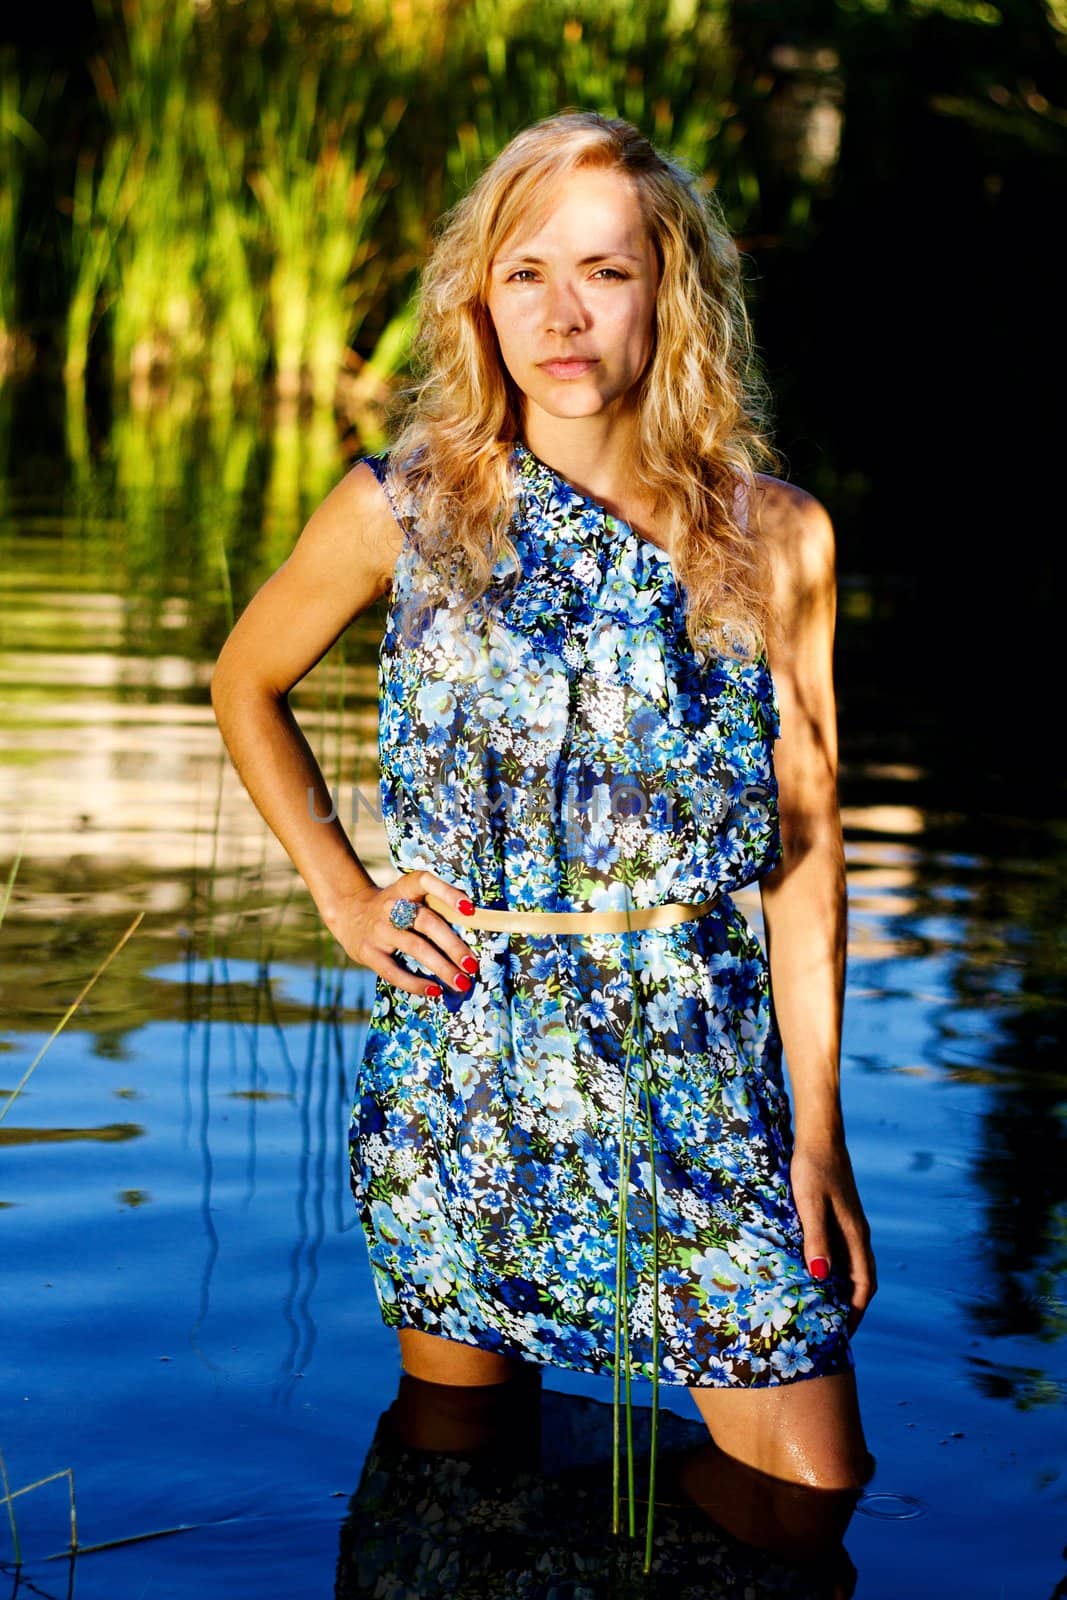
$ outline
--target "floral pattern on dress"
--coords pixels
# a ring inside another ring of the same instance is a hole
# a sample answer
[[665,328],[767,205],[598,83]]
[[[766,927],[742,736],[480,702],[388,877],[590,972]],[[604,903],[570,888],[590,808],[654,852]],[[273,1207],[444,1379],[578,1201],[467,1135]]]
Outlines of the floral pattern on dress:
[[[598,935],[461,932],[480,963],[471,990],[432,1001],[377,979],[350,1127],[351,1174],[383,1320],[532,1361],[597,1373],[614,1370],[621,1124],[631,1132],[625,1235],[630,1363],[634,1373],[686,1386],[768,1386],[851,1368],[846,1281],[811,1279],[789,1182],[791,1126],[765,952],[729,892],[764,876],[781,857],[773,757],[779,710],[767,661],[698,655],[689,644],[669,555],[577,491],[519,442],[511,455],[517,498],[511,533],[522,567],[511,579],[498,563],[499,596],[485,631],[438,606],[413,644],[400,639],[400,617],[418,592],[420,561],[409,539],[400,553],[379,664],[382,815],[397,872],[429,868],[481,906],[533,911],[621,909],[716,898],[710,913],[666,928]],[[624,1078],[635,999],[651,1085],[652,1140],[634,1090],[641,1062]],[[659,1323],[659,1360],[652,1366],[653,1292]],[[418,511],[390,496],[402,527]],[[387,457],[367,460],[383,481]]]

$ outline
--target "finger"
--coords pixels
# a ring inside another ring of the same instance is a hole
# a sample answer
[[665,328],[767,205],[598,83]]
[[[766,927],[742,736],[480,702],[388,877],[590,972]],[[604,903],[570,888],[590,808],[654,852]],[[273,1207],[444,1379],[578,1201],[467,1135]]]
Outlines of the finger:
[[877,1289],[877,1279],[874,1259],[866,1240],[861,1239],[849,1239],[850,1261],[849,1275],[851,1287],[849,1323],[850,1332],[854,1332],[859,1325]]
[[471,915],[476,907],[464,891],[449,883],[427,869],[419,869],[407,875],[410,879],[417,880],[416,893],[423,899],[427,893],[432,892],[453,906],[463,915]]
[[[450,956],[456,967],[470,975],[477,975],[480,963],[477,953],[464,941],[453,922],[429,906],[424,905],[419,930],[429,936]],[[472,915],[476,908],[465,892],[425,869],[409,875],[420,880],[416,892],[423,896],[431,892],[451,906],[463,917]]]
[[[411,957],[432,972],[441,967],[440,977],[461,991],[464,984],[455,984],[456,968],[448,962],[427,942],[408,929],[399,928],[391,920],[393,909],[399,901],[411,898],[402,892],[408,885],[403,879],[389,889],[380,891],[372,908],[370,923],[357,954],[359,960],[392,986],[414,995],[440,999],[444,992],[442,983],[435,977],[413,973],[394,958],[400,954]],[[427,915],[426,909],[416,905],[415,918]]]
[[453,925],[446,917],[427,906],[422,906],[413,924],[424,937],[430,939],[442,949],[451,964],[451,971],[459,969],[473,978],[478,978],[478,953],[462,940]]
[[[457,993],[467,993],[475,980],[472,974],[464,970],[432,940],[429,930],[398,930],[390,925],[384,954],[391,956],[397,949],[444,982]],[[433,913],[422,909],[419,914],[419,922],[429,918],[440,923]]]
[[421,978],[399,965],[390,954],[382,954],[374,964],[366,963],[389,984],[410,994],[435,1000],[439,1000],[443,994],[443,987],[437,979]]
[[848,1319],[849,1332],[853,1334],[858,1327],[873,1296],[876,1286],[869,1278],[861,1277],[852,1279],[852,1289]]
[[795,1198],[803,1237],[803,1248],[804,1258],[813,1277],[820,1281],[829,1276],[832,1263],[832,1256],[827,1206],[824,1197],[811,1201],[798,1194]]
[[848,1256],[849,1274],[854,1283],[863,1283],[869,1298],[873,1296],[876,1286],[876,1268],[871,1246],[870,1229],[862,1212],[846,1211],[835,1219]]

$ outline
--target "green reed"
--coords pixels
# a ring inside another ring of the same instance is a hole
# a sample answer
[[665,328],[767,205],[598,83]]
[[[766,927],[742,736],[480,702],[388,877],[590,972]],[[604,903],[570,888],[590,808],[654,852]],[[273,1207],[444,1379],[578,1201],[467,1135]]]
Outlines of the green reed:
[[73,1470],[68,1467],[15,1490],[11,1489],[2,1450],[0,1450],[0,1484],[3,1490],[2,1498],[7,1507],[13,1543],[14,1562],[17,1569],[22,1566],[22,1552],[13,1500],[64,1477],[68,1483],[70,1515],[70,1550],[63,1553],[73,1555],[78,1551],[77,1524]]
[[71,279],[64,337],[64,376],[69,387],[83,382],[88,367],[90,343],[101,313],[103,297],[109,288],[113,297],[123,286],[115,262],[116,240],[134,198],[133,187],[126,179],[133,152],[132,138],[117,131],[102,151],[85,150],[79,156],[71,205],[71,224],[68,242]]
[[87,981],[71,1003],[33,1059],[14,1089],[10,1092],[0,1112],[0,1121],[4,1120],[9,1109],[23,1089],[48,1049],[100,977],[139,926],[146,913],[142,910],[135,917],[123,935]]
[[15,261],[16,227],[25,173],[16,151],[16,118],[18,114],[19,80],[13,51],[7,48],[0,57],[0,374],[6,369],[10,344],[17,326]]
[[[218,401],[272,379],[280,395],[306,395],[316,407],[347,402],[350,376],[391,380],[406,350],[407,303],[436,218],[522,125],[571,105],[625,116],[690,162],[710,183],[727,170],[735,200],[747,147],[727,0],[532,0],[475,0],[465,8],[424,0],[402,4],[280,6],[249,0],[240,8],[175,8],[163,0],[96,0],[105,26],[104,49],[91,63],[107,133],[99,149],[82,154],[71,200],[66,370],[71,381],[84,377],[91,342],[103,321],[110,327],[114,382],[125,385],[181,371]],[[358,382],[349,393],[356,409],[366,398]]]
[[[276,387],[281,395],[299,393],[307,374],[312,398],[320,405],[332,404],[346,347],[360,331],[383,270],[373,251],[373,227],[385,195],[379,186],[389,136],[403,109],[402,101],[390,104],[387,120],[360,127],[358,103],[349,103],[333,125],[322,127],[320,77],[325,64],[311,61],[290,90],[287,103],[267,94],[261,115],[258,164],[248,181],[259,204],[271,261],[269,285]],[[362,162],[355,157],[359,144],[364,145]]]
[[632,992],[631,1016],[623,1037],[626,1048],[622,1087],[619,1141],[619,1191],[616,1232],[615,1324],[615,1352],[613,1382],[613,1456],[612,1533],[619,1534],[621,1521],[620,1494],[621,1464],[620,1365],[625,1384],[628,1534],[634,1538],[636,1529],[633,1428],[631,1388],[630,1309],[626,1246],[633,1136],[627,1115],[634,1037],[642,1068],[637,1100],[643,1107],[650,1176],[651,1276],[651,1369],[652,1395],[649,1466],[643,1571],[649,1574],[652,1564],[659,1412],[659,1266],[658,1187],[656,1171],[656,1148],[652,1099],[653,1080],[644,1041],[644,1030],[638,991],[638,978],[633,956],[629,892],[627,888],[627,925],[626,944]]
[[66,373],[71,381],[84,376],[92,333],[105,316],[110,324],[113,380],[136,386],[165,374],[187,372],[216,399],[261,387],[271,368],[280,395],[309,394],[317,407],[333,404],[348,350],[391,272],[372,234],[386,190],[380,181],[390,135],[405,107],[396,95],[368,113],[365,91],[374,82],[372,61],[361,59],[358,24],[351,19],[345,35],[335,17],[308,39],[297,16],[249,5],[249,25],[277,33],[278,50],[254,50],[210,9],[174,8],[164,0],[142,0],[122,6],[100,0],[110,25],[106,57],[94,61],[94,77],[111,132],[103,147],[80,160],[72,211],[71,248],[73,279],[67,334]]
[[82,317],[93,314],[100,290],[110,293],[110,326],[114,377],[123,382],[143,382],[161,365],[195,366],[205,355],[205,316],[199,280],[204,238],[209,236],[210,220],[204,183],[193,159],[190,108],[196,106],[196,80],[188,68],[195,54],[195,8],[167,6],[166,0],[142,0],[123,6],[121,27],[113,0],[100,7],[113,18],[111,61],[96,64],[96,87],[115,134],[114,144],[103,155],[98,183],[83,171],[81,228],[93,246],[84,252],[86,267],[96,266],[97,276],[83,283]]
[[16,878],[21,864],[25,843],[25,837],[26,831],[24,826],[19,842],[0,901],[0,925],[2,925],[10,900]]
[[203,243],[199,279],[206,315],[204,368],[209,392],[225,412],[233,395],[261,381],[270,354],[262,306],[256,232],[249,227],[245,174],[248,168],[251,139],[247,131],[220,117],[218,107],[209,95],[201,92],[190,111],[190,130],[203,175],[210,225]]
[[[457,96],[452,99],[454,133],[446,141],[448,175],[453,192],[461,191],[522,125],[570,106],[628,118],[655,140],[666,144],[714,183],[729,150],[731,167],[739,162],[743,132],[732,93],[734,75],[727,0],[693,0],[686,4],[649,0],[638,6],[598,0],[544,0],[474,0],[452,42],[451,55]],[[460,88],[464,76],[475,94]]]
[[27,188],[32,179],[25,166],[25,152],[37,158],[46,145],[34,123],[43,98],[44,84],[40,77],[23,82],[14,49],[6,46],[0,53],[0,380],[32,364],[32,343],[19,322],[18,250],[20,230],[20,215]]

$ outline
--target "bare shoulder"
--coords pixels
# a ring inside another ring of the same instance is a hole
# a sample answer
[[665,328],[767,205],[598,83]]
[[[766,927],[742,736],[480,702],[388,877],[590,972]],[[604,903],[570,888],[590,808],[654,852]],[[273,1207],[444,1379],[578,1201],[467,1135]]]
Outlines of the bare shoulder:
[[800,667],[801,658],[820,662],[819,672],[825,670],[827,653],[831,649],[837,608],[837,582],[835,536],[831,519],[823,503],[799,486],[766,474],[757,474],[754,524],[770,555],[770,596],[772,619],[767,643],[769,660],[783,695],[789,694],[788,675]]
[[287,558],[252,597],[228,637],[215,668],[213,692],[225,693],[224,683],[254,681],[276,693],[287,693],[324,654],[353,620],[388,591],[404,537],[375,474],[364,461],[348,471],[314,509]]
[[791,613],[805,610],[819,599],[832,605],[836,587],[836,543],[832,521],[823,503],[801,487],[766,474],[756,474],[755,524],[770,553],[773,603],[783,624],[788,627]]
[[404,538],[384,491],[371,467],[361,460],[336,483],[310,515],[284,567],[292,574],[320,586],[335,587],[359,608],[369,605],[388,589]]
[[328,519],[329,526],[353,542],[353,551],[364,574],[370,575],[376,599],[390,588],[397,559],[402,549],[404,534],[394,515],[385,492],[374,471],[365,461],[359,461],[349,470],[326,498],[318,510]]
[[757,491],[754,508],[760,533],[781,558],[821,567],[833,561],[835,550],[834,532],[830,516],[822,502],[803,488],[767,474],[756,474]]

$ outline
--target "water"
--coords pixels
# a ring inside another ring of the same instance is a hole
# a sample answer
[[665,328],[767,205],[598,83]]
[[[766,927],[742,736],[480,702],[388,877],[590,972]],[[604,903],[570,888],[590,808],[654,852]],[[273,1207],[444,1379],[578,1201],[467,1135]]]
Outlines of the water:
[[[334,469],[327,461],[314,491],[271,481],[254,515],[211,491],[127,484],[83,463],[77,488],[8,481],[0,547],[0,821],[4,875],[22,840],[23,857],[0,936],[0,1088],[12,1090],[72,1000],[136,918],[145,917],[44,1056],[0,1127],[0,1228],[4,1264],[0,1334],[1,1446],[13,1489],[72,1469],[81,1545],[109,1544],[66,1564],[70,1511],[66,1478],[15,1499],[25,1570],[0,1576],[0,1592],[133,1600],[208,1594],[274,1596],[445,1593],[461,1531],[478,1558],[546,1536],[556,1594],[580,1594],[567,1565],[600,1517],[610,1382],[546,1370],[541,1471],[563,1470],[569,1489],[501,1475],[484,1484],[452,1471],[425,1484],[378,1427],[400,1381],[394,1335],[381,1325],[347,1182],[345,1127],[372,984],[319,929],[309,898],[221,756],[205,685],[226,623],[226,581],[211,529],[246,525],[252,551],[228,573],[238,599],[276,563]],[[882,1286],[854,1343],[867,1434],[879,1465],[844,1538],[862,1600],[965,1594],[975,1600],[1050,1600],[1067,1576],[1063,1404],[1067,1389],[1067,1082],[1059,1049],[1061,825],[1032,809],[978,811],[972,800],[983,773],[939,762],[938,709],[927,704],[907,740],[857,608],[843,606],[841,635],[843,794],[852,911],[843,1084],[850,1149],[874,1235]],[[292,696],[330,782],[374,797],[374,656],[381,614],[366,616]],[[682,1522],[674,1532],[701,1593],[733,1593],[738,1555]],[[355,821],[355,846],[380,884],[392,878],[382,829],[364,806]],[[678,1448],[700,1437],[695,1411],[681,1391],[661,1391]],[[421,1589],[382,1585],[398,1549],[418,1557]],[[876,753],[862,708],[877,705],[898,746]],[[516,1568],[487,1593],[521,1593]],[[0,1519],[0,1560],[11,1563],[11,1531]],[[758,893],[737,898],[758,929]],[[631,1592],[618,1571],[603,1592]]]

